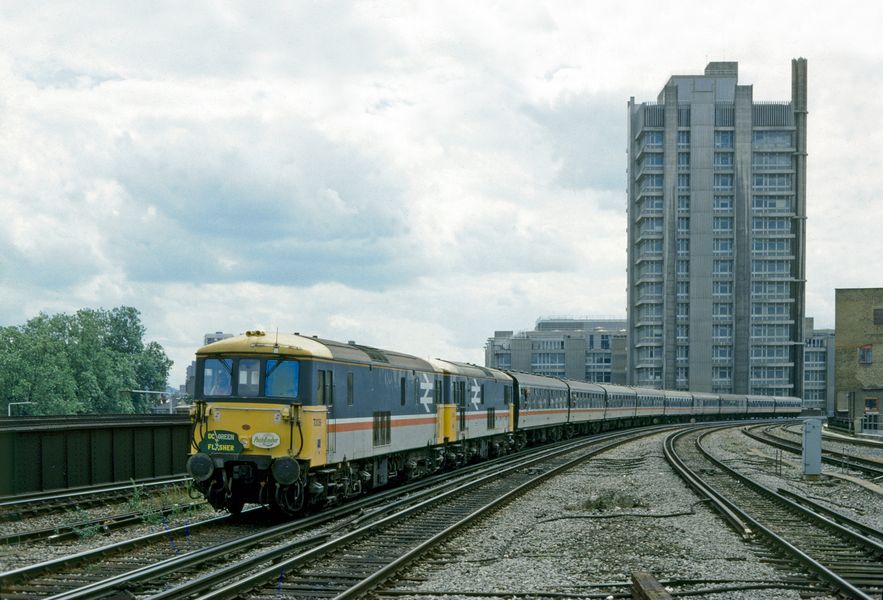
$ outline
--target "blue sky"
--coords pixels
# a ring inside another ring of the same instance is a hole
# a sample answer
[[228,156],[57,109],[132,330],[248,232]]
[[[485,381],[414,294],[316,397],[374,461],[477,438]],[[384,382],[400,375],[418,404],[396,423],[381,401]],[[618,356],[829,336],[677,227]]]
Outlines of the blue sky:
[[809,60],[808,313],[821,326],[833,326],[834,287],[880,286],[883,239],[879,232],[883,145],[883,47],[877,32],[883,8],[860,2],[806,9],[805,3],[744,3],[737,12],[724,2],[645,3],[589,2],[428,2],[172,3],[3,3],[0,7],[0,307],[0,324],[16,324],[42,312],[130,304],[142,310],[149,337],[162,343],[176,363],[171,382],[177,385],[204,332],[261,328],[305,332],[431,356],[482,362],[484,340],[496,329],[528,329],[538,315],[625,315],[625,132],[627,99],[653,100],[670,75],[700,73],[709,60],[739,60],[741,82],[753,84],[755,100],[788,100],[792,57]]

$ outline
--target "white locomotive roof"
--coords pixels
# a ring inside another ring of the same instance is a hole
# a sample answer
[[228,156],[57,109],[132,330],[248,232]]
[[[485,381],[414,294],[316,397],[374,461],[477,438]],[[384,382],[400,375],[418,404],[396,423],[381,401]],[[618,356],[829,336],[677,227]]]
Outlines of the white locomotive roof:
[[214,354],[229,355],[268,354],[282,357],[322,359],[422,371],[437,371],[428,361],[409,355],[351,343],[345,343],[313,337],[284,333],[267,333],[260,331],[252,331],[242,335],[229,338],[204,346],[197,351],[198,357]]

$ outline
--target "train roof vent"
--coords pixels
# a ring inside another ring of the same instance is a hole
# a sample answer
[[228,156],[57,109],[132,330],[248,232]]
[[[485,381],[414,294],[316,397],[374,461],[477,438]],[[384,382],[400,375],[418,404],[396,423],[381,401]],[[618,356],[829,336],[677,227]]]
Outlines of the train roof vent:
[[355,346],[356,344],[354,340],[350,340],[346,343],[348,343],[348,345]]
[[373,361],[380,362],[389,363],[388,357],[379,349],[367,346],[358,345],[353,342],[351,345],[354,347],[359,349],[366,353]]

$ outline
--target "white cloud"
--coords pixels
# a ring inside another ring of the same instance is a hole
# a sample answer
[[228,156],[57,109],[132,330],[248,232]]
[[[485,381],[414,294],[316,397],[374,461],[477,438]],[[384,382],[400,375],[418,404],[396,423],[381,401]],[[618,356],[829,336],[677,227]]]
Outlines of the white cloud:
[[877,286],[883,247],[874,216],[883,178],[879,151],[883,138],[874,99],[883,96],[883,49],[876,36],[883,9],[873,4],[849,11],[842,7],[750,2],[733,12],[703,1],[667,6],[605,2],[404,4],[380,2],[252,6],[230,3],[83,6],[5,2],[0,10],[0,272],[0,323],[19,323],[39,312],[131,303],[143,311],[149,334],[163,343],[176,360],[175,383],[205,332],[276,326],[428,355],[480,361],[483,342],[496,329],[526,329],[539,314],[625,314],[625,106],[629,96],[652,101],[672,73],[700,73],[707,60],[740,60],[741,81],[754,84],[755,99],[780,100],[790,96],[790,58],[809,57],[808,312],[820,326],[833,326],[833,287]]

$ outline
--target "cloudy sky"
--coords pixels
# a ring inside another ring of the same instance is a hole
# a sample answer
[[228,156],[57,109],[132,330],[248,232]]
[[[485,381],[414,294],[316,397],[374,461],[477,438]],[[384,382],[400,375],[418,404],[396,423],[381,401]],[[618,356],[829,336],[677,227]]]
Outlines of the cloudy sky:
[[741,82],[754,84],[754,100],[789,100],[791,59],[803,55],[809,62],[808,312],[820,326],[834,326],[834,287],[881,286],[883,159],[883,45],[879,30],[883,12],[880,3],[824,3],[809,10],[804,2],[695,2],[305,2],[100,2],[39,3],[6,1],[0,11],[0,324],[19,324],[38,313],[127,304],[141,309],[149,338],[159,341],[176,362],[170,382],[177,386],[205,331],[260,329],[296,331],[433,356],[482,362],[484,341],[496,329],[527,329],[539,315],[625,315],[626,101],[654,99],[671,74],[700,74],[709,60],[739,60]]

